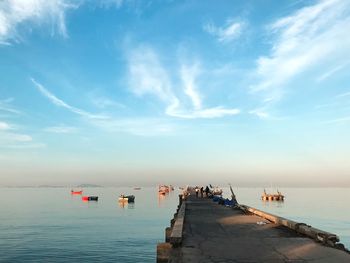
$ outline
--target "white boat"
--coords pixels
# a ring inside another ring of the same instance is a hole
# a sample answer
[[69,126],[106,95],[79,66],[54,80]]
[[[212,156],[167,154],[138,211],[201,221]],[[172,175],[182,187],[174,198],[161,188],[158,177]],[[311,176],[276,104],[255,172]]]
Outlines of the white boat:
[[126,202],[133,203],[135,199],[135,196],[133,195],[120,195],[119,200],[118,198],[119,202]]

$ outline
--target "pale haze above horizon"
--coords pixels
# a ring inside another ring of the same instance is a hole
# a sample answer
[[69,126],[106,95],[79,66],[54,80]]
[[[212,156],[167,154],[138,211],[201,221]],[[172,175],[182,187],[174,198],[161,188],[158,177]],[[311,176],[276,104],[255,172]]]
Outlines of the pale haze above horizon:
[[102,185],[202,184],[250,186],[350,186],[350,1],[334,0],[277,1],[273,0],[260,1],[130,0],[2,0],[0,4],[0,186],[53,185],[74,185],[86,183]]

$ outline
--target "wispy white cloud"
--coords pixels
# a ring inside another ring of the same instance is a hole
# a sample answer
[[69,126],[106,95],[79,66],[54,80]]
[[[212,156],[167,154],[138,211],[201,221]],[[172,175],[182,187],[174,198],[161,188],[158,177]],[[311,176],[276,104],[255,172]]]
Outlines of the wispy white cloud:
[[181,77],[184,87],[184,91],[185,93],[191,100],[195,109],[197,110],[201,108],[202,104],[200,96],[197,91],[196,89],[195,80],[199,74],[199,68],[198,64],[191,65],[193,66],[182,65],[181,70]]
[[[196,84],[196,80],[200,73],[199,64],[195,63],[191,65],[187,64],[181,64],[179,72],[179,76],[172,76],[161,63],[158,55],[150,47],[141,47],[134,50],[130,53],[128,58],[129,62],[129,86],[131,91],[138,96],[143,96],[149,94],[153,95],[157,97],[166,104],[165,114],[173,117],[190,119],[201,118],[216,118],[231,115],[235,115],[239,113],[238,109],[225,108],[222,106],[218,106],[211,108],[203,108],[201,97],[202,97]],[[187,96],[191,101],[192,105],[190,107],[176,95],[176,92],[181,92]],[[175,82],[176,77],[180,77],[181,81],[179,84]]]
[[73,133],[77,132],[77,128],[75,127],[73,127],[62,125],[58,126],[53,126],[45,128],[44,131],[52,133],[57,133],[64,134]]
[[108,8],[113,7],[120,8],[123,4],[124,0],[101,0],[97,1],[98,2],[96,3],[102,7]]
[[88,112],[70,105],[65,102],[57,97],[45,88],[42,84],[38,83],[35,79],[31,78],[31,80],[37,89],[54,104],[60,107],[61,107],[65,108],[74,113],[91,119],[108,119],[109,117],[104,115],[94,114]]
[[350,92],[346,92],[344,93],[343,93],[336,95],[336,98],[341,98],[350,96]]
[[5,136],[2,136],[6,139],[12,140],[18,142],[31,142],[33,140],[31,136],[24,134],[7,133]]
[[259,108],[249,111],[249,114],[252,114],[257,116],[258,118],[263,119],[268,119],[270,118],[270,114],[267,112],[266,112],[265,108]]
[[280,120],[284,120],[288,118],[289,117],[284,116],[280,116],[273,108],[274,101],[273,98],[267,97],[269,98],[264,99],[262,105],[261,105],[258,107],[251,109],[253,110],[248,111],[248,113],[257,117],[262,120],[276,121]]
[[272,97],[277,101],[283,94],[283,90],[288,82],[298,74],[311,69],[323,63],[327,65],[341,61],[348,61],[350,57],[350,36],[347,29],[350,28],[350,6],[347,1],[333,0],[318,1],[315,5],[302,8],[289,16],[279,19],[269,27],[269,31],[274,37],[273,45],[269,56],[260,57],[257,61],[257,72],[258,82],[250,87],[252,91],[263,91],[267,93],[267,96]]
[[177,128],[177,126],[164,119],[150,118],[131,118],[127,119],[122,119],[102,120],[98,120],[94,121],[94,125],[108,132],[123,132],[139,136],[144,136],[148,137],[150,136],[169,135],[173,134]]
[[169,103],[174,100],[174,96],[172,93],[170,80],[166,71],[162,66],[156,54],[151,48],[141,47],[136,50],[130,53],[128,60],[129,60],[129,72],[130,76],[129,81],[129,86],[134,94],[141,96],[147,94],[151,94],[156,96],[162,100]]
[[12,41],[19,41],[21,37],[18,31],[19,25],[26,25],[27,27],[45,24],[52,24],[52,30],[51,34],[55,34],[56,32],[65,37],[67,36],[67,33],[65,21],[65,14],[68,9],[76,8],[78,1],[70,0],[4,0],[0,2],[0,44],[8,44]]
[[9,149],[19,149],[23,150],[28,149],[39,149],[46,148],[47,145],[43,143],[29,143],[25,144],[12,144],[4,146],[2,147]]
[[14,126],[4,121],[0,121],[0,141],[1,143],[14,142],[28,142],[32,141],[32,137],[28,135],[15,132],[13,127]]
[[318,82],[319,82],[323,81],[333,75],[337,72],[342,70],[343,69],[348,65],[350,64],[350,61],[346,61],[348,62],[342,63],[332,68],[326,72],[324,73],[315,80]]
[[206,23],[203,27],[204,31],[205,31],[212,35],[216,37],[219,42],[230,42],[239,38],[242,33],[242,31],[244,27],[244,23],[240,22],[236,22],[229,19],[225,26],[221,27],[217,27],[212,23]]
[[314,109],[317,110],[335,110],[338,112],[343,111],[347,109],[350,109],[349,107],[350,105],[350,100],[348,99],[350,96],[350,92],[343,92],[331,97],[327,97],[327,102],[320,104],[314,106]]
[[10,125],[8,123],[0,121],[0,131],[3,130],[7,130],[11,129]]
[[316,110],[327,108],[337,106],[337,103],[336,102],[332,102],[330,103],[326,103],[315,105],[314,108]]
[[0,100],[0,113],[1,111],[14,114],[21,114],[21,112],[13,107],[11,104],[13,102],[13,98],[6,98],[8,99]]
[[272,114],[271,115],[271,110],[269,105],[266,105],[259,108],[254,109],[248,112],[250,114],[254,115],[260,119],[263,120],[276,121],[285,120],[289,117],[284,116],[280,116]]
[[94,95],[91,99],[91,102],[97,107],[103,109],[111,107],[122,108],[126,108],[126,105],[123,104],[112,100],[108,98]]
[[350,122],[350,116],[346,117],[344,117],[331,120],[327,121],[326,121],[323,123],[330,124],[339,123],[343,123]]
[[[107,132],[122,132],[129,133],[134,135],[143,136],[154,136],[164,134],[171,134],[174,130],[174,125],[170,124],[166,121],[158,119],[140,118],[131,118],[127,119],[115,118],[111,116],[107,116],[98,114],[92,114],[72,106],[68,104],[54,95],[45,88],[39,83],[32,78],[32,81],[38,90],[54,104],[60,107],[67,109],[72,112],[79,115],[87,120],[89,124],[99,128]],[[47,127],[45,130],[47,132],[58,133],[72,133],[77,131],[77,128],[62,125],[58,126]]]
[[187,119],[206,118],[210,119],[211,118],[218,118],[226,116],[231,116],[236,115],[240,113],[240,109],[228,109],[221,107],[215,107],[213,108],[205,108],[207,109],[189,111],[173,110],[172,108],[168,108],[166,112],[167,112],[168,115],[175,117]]
[[[21,132],[21,125],[10,123],[4,121],[0,121],[0,147],[8,149],[31,149],[42,148],[46,146],[45,144],[36,141],[29,135]],[[22,112],[14,108],[12,105],[14,98],[8,98],[0,101],[0,112],[2,111],[17,115],[19,114],[23,114]],[[12,115],[6,116],[11,117]]]
[[4,148],[27,147],[33,143],[33,138],[29,135],[21,133],[20,133],[10,124],[6,122],[0,121],[0,148]]

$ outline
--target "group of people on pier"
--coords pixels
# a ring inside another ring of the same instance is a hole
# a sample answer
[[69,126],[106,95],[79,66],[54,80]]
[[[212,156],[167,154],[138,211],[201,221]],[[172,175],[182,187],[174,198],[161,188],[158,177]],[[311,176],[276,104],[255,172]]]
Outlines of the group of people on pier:
[[202,197],[203,199],[204,195],[205,193],[205,197],[209,197],[211,193],[211,192],[208,186],[207,185],[204,189],[203,185],[202,187],[197,186],[193,189],[195,190],[196,197],[199,197],[199,193],[201,198]]

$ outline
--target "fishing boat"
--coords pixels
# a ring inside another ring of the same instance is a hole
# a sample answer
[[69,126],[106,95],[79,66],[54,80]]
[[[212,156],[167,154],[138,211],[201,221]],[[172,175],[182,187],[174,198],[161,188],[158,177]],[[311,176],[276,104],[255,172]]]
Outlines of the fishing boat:
[[141,190],[141,187],[134,187],[134,190]]
[[71,190],[71,194],[74,195],[80,195],[84,192],[82,190],[78,191]]
[[169,193],[170,189],[170,187],[166,185],[160,185],[158,189],[159,194],[166,195],[164,194]]
[[261,197],[263,201],[284,201],[284,195],[280,193],[277,189],[277,194],[268,194],[264,188],[264,191]]
[[98,196],[83,196],[82,199],[84,201],[98,201]]
[[133,195],[122,195],[124,194],[120,195],[118,200],[120,201],[118,202],[126,202],[133,203],[135,200],[135,196]]

